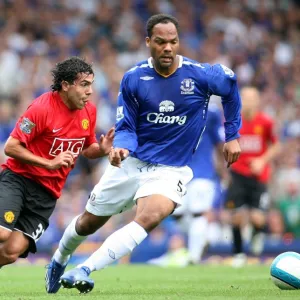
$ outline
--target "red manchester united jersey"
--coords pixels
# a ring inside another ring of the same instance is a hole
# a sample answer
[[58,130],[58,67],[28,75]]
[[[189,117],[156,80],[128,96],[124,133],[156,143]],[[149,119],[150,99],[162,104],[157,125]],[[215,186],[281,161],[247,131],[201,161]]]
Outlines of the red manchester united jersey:
[[[237,173],[241,174],[245,176],[253,176],[250,169],[250,163],[253,158],[259,157],[265,153],[268,149],[268,145],[276,142],[277,138],[274,132],[274,128],[273,121],[269,117],[262,113],[258,113],[252,120],[248,121],[243,118],[242,120],[243,124],[240,132],[241,136],[239,141],[242,152],[237,162],[232,165],[232,170]],[[268,163],[258,177],[258,180],[265,183],[269,180],[270,174],[271,169]]]
[[[57,92],[48,92],[37,98],[20,118],[11,134],[11,136],[25,144],[26,148],[34,154],[49,159],[53,159],[62,152],[69,150],[72,151],[76,159],[82,150],[91,144],[97,142],[95,133],[96,119],[96,107],[89,101],[82,110],[71,110],[65,105]],[[72,168],[65,167],[55,170],[50,170],[23,163],[13,158],[9,158],[3,166],[25,177],[32,179],[42,185],[47,189],[55,196],[59,198],[67,177]]]

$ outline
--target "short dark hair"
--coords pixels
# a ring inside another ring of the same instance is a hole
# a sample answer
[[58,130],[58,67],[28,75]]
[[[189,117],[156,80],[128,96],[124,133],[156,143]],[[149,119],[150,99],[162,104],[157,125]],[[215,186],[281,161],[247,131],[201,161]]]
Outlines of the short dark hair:
[[76,79],[77,79],[78,73],[94,74],[94,72],[92,68],[92,65],[87,63],[84,59],[77,57],[71,57],[69,58],[56,64],[55,68],[52,69],[51,73],[53,77],[53,83],[51,86],[52,91],[59,91],[63,88],[61,84],[63,80],[71,84],[73,84]]
[[146,27],[148,37],[151,37],[152,35],[153,27],[158,24],[161,23],[165,24],[169,23],[173,23],[175,26],[178,33],[179,29],[179,25],[178,20],[174,17],[170,15],[166,14],[157,14],[150,17],[147,22]]

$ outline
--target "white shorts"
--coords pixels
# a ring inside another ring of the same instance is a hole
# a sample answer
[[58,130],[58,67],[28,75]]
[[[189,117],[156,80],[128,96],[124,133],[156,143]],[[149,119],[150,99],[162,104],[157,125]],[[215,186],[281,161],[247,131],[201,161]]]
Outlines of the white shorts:
[[91,213],[98,216],[109,216],[120,213],[131,208],[135,204],[135,200],[139,198],[155,194],[159,194],[167,197],[179,205],[181,205],[181,199],[186,192],[186,184],[192,179],[193,175],[192,170],[188,166],[180,167],[174,167],[156,164],[147,163],[133,157],[129,157],[122,162],[121,168],[119,168],[109,165],[99,182],[94,188],[86,205],[86,210]]
[[193,213],[191,214],[202,213],[208,211],[212,208],[213,203],[216,193],[216,185],[213,181],[208,179],[196,178],[191,181],[187,186],[187,194],[183,197],[182,202],[182,206],[178,207],[173,214],[176,215],[182,215],[186,213]]

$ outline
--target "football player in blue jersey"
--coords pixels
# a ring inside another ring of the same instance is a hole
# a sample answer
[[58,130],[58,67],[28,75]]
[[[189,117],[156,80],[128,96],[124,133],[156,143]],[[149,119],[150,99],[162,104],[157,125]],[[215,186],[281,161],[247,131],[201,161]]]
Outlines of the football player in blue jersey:
[[[83,293],[91,292],[95,282],[89,277],[90,273],[103,268],[128,254],[147,237],[148,233],[173,212],[177,205],[181,205],[182,197],[186,191],[186,184],[193,178],[192,169],[188,166],[197,147],[205,127],[209,100],[212,93],[221,96],[225,119],[225,142],[223,152],[228,165],[236,162],[240,154],[240,147],[238,141],[241,122],[241,103],[235,73],[223,65],[202,64],[177,54],[179,46],[178,21],[172,16],[161,14],[150,17],[147,23],[146,45],[150,48],[151,57],[126,72],[121,82],[118,100],[116,130],[113,147],[109,155],[110,165],[99,182],[92,191],[84,212],[73,220],[65,231],[46,273],[46,289],[48,293],[56,293],[62,284],[66,288],[76,288]],[[63,274],[70,256],[84,239],[105,224],[111,216],[131,208],[135,203],[137,207],[136,215],[133,221],[109,236],[99,249],[80,265]]]
[[188,238],[188,258],[189,263],[196,264],[200,262],[205,248],[208,242],[209,224],[214,218],[213,204],[220,200],[217,198],[221,196],[221,181],[225,183],[228,179],[228,173],[225,165],[222,151],[224,143],[224,128],[220,109],[214,104],[210,104],[207,116],[206,129],[202,137],[198,148],[193,156],[192,161],[189,165],[193,172],[193,180],[187,185],[187,194],[183,200],[183,204],[174,211],[173,215],[175,219],[185,221],[188,219],[188,228],[186,229]]

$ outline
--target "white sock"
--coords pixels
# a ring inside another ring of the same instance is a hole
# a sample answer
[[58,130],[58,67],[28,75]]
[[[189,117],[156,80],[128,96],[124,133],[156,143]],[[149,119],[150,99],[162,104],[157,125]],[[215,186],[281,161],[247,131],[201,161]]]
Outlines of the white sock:
[[65,231],[59,243],[59,247],[58,248],[54,254],[53,258],[59,263],[63,265],[67,264],[68,260],[69,260],[71,255],[76,249],[87,237],[88,236],[79,236],[76,231],[75,229],[75,225],[77,220],[79,216],[76,216],[68,226]]
[[148,235],[144,228],[140,226],[140,225],[133,221],[112,234],[106,239],[99,249],[92,254],[85,262],[77,266],[79,268],[84,266],[89,268],[91,272],[92,271],[102,269],[108,265],[114,262],[124,256],[132,252],[132,250],[144,240]]
[[199,263],[202,257],[204,249],[206,245],[208,237],[207,235],[208,227],[208,222],[205,216],[199,216],[201,217],[196,217],[191,220],[191,223],[188,234],[188,247],[190,258],[191,261],[195,263]]

